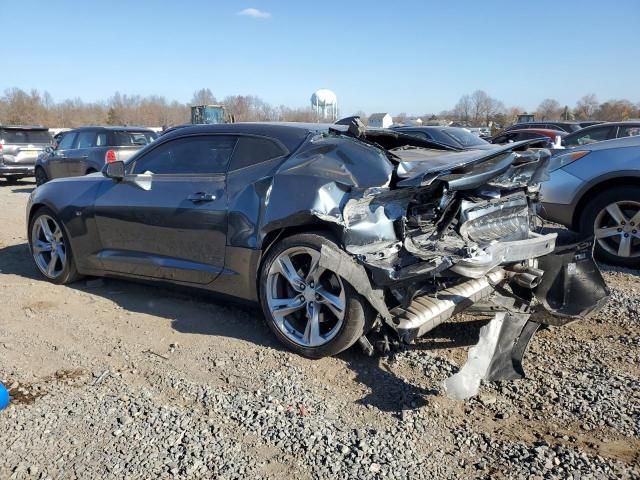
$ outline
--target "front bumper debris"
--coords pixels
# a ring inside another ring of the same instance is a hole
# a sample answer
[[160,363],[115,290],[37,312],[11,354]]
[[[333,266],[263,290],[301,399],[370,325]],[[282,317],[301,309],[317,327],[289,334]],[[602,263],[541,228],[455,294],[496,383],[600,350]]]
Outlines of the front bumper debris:
[[[495,269],[482,278],[474,279],[438,292],[437,296],[417,296],[408,307],[397,307],[392,310],[392,325],[403,342],[410,343],[439,325],[456,313],[464,310],[496,313],[494,318],[482,328],[478,344],[470,349],[467,362],[461,370],[445,382],[445,388],[451,398],[462,399],[475,395],[482,381],[509,380],[524,377],[523,356],[532,337],[541,325],[564,325],[572,321],[586,318],[603,306],[609,295],[609,291],[592,257],[592,243],[588,241],[556,247],[553,252],[536,259],[536,267],[506,266]],[[512,295],[504,297],[503,292]]]

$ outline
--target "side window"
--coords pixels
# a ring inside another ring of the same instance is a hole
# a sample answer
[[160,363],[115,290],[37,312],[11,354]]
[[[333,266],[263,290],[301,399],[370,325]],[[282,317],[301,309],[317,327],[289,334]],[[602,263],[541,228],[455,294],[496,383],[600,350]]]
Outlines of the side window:
[[96,135],[95,131],[83,131],[78,134],[78,139],[76,148],[79,149],[89,148],[94,146],[94,140]]
[[270,160],[274,158],[280,157],[288,153],[284,148],[274,141],[266,138],[252,137],[247,137],[241,136],[233,153],[233,157],[231,161],[230,170],[235,170]]
[[74,143],[77,136],[77,133],[66,133],[62,138],[58,146],[58,150],[66,150],[71,149]]
[[581,145],[607,140],[611,131],[611,127],[604,127],[591,129],[589,131],[577,136],[576,139],[577,140],[576,144]]
[[623,137],[636,136],[640,135],[640,125],[634,125],[632,126],[623,126],[619,127],[619,129],[618,138]]
[[429,134],[427,132],[421,131],[413,131],[409,132],[406,133],[410,133],[412,135],[427,139],[428,140],[433,140],[433,137]]
[[97,134],[95,146],[106,146],[107,144],[107,136],[106,132],[101,132]]
[[173,175],[188,174],[204,175],[211,174],[225,173],[236,143],[236,138],[229,136],[194,136],[172,140],[155,148],[136,161],[131,172],[135,174],[147,173]]

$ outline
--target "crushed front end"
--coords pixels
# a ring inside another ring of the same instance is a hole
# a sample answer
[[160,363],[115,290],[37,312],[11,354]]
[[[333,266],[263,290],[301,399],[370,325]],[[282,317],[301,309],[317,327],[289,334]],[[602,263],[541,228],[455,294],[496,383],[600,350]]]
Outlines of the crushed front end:
[[[401,146],[386,151],[396,167],[388,185],[352,192],[342,209],[343,242],[353,264],[323,251],[324,261],[350,280],[380,314],[379,330],[392,330],[401,342],[411,343],[457,313],[465,311],[497,315],[483,351],[484,359],[472,362],[477,381],[523,377],[521,360],[530,339],[540,325],[560,325],[586,317],[602,305],[609,293],[592,256],[592,242],[566,243],[555,233],[544,233],[537,213],[539,184],[547,178],[548,151],[529,149],[526,141],[489,152],[444,152],[434,157],[425,149]],[[461,399],[474,393],[472,389],[453,394]],[[362,338],[365,346],[373,344]]]

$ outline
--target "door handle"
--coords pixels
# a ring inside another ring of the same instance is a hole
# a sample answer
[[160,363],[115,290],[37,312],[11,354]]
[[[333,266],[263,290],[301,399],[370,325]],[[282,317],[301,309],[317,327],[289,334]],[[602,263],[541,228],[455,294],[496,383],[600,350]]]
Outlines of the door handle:
[[203,202],[208,202],[213,201],[217,198],[214,194],[203,192],[196,192],[198,193],[190,194],[186,199],[194,203]]

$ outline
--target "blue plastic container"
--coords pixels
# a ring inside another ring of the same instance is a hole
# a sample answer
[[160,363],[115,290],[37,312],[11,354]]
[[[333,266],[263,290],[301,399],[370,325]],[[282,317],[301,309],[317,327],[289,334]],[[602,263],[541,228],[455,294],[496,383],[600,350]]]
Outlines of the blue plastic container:
[[8,391],[4,385],[0,383],[0,410],[4,409],[9,405],[11,398]]

